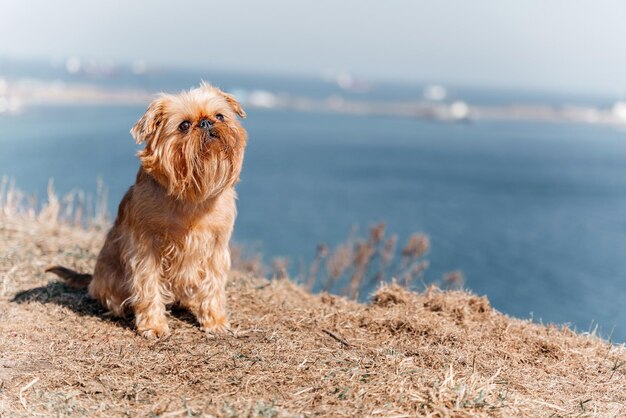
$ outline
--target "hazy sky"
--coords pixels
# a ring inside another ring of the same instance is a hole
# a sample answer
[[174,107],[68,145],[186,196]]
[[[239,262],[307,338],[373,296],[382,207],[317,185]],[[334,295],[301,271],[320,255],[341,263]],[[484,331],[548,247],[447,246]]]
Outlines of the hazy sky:
[[33,57],[80,55],[128,61],[142,57],[147,63],[254,71],[307,74],[318,74],[322,71],[349,71],[361,76],[388,79],[594,92],[622,95],[626,92],[626,0],[579,1],[575,0],[453,0],[411,1],[319,0],[308,2],[289,0],[239,1],[160,1],[136,0],[80,1],[58,0],[15,1],[0,0],[0,55]]

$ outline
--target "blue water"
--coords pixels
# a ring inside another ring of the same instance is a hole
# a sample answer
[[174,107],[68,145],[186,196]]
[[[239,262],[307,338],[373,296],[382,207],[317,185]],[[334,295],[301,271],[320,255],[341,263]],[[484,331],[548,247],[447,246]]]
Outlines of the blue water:
[[[623,304],[626,297],[626,133],[612,129],[592,126],[502,122],[496,123],[448,124],[400,119],[249,109],[245,126],[251,134],[239,190],[240,200],[235,240],[259,246],[268,259],[278,255],[311,260],[319,241],[332,246],[345,239],[353,224],[364,230],[376,221],[385,221],[390,232],[398,233],[402,242],[413,232],[424,231],[432,240],[426,281],[438,280],[444,272],[462,269],[468,289],[487,295],[497,309],[518,317],[573,325],[585,332],[594,320],[606,337],[613,331],[613,340],[626,341],[626,311]],[[48,178],[53,177],[60,195],[76,187],[93,192],[99,175],[109,190],[111,212],[133,179],[138,165],[135,155],[137,148],[127,131],[144,111],[144,107],[32,107],[20,115],[0,116],[0,173],[14,177],[19,187],[43,198]]]

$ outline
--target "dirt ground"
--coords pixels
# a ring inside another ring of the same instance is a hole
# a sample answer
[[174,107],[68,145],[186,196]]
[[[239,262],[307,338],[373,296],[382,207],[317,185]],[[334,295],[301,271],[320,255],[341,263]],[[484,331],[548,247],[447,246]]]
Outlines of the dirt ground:
[[169,317],[172,335],[161,341],[148,341],[134,334],[131,320],[112,319],[82,292],[69,289],[43,270],[51,264],[61,264],[90,273],[104,233],[0,215],[0,416],[112,416],[242,416],[626,416],[626,349],[593,336],[577,334],[567,328],[539,325],[508,317],[491,308],[487,299],[463,292],[442,292],[433,288],[419,295],[391,285],[380,290],[368,305],[325,294],[311,295],[287,280],[270,281],[233,271],[228,292],[234,336],[216,338],[204,335],[187,312],[174,310]]

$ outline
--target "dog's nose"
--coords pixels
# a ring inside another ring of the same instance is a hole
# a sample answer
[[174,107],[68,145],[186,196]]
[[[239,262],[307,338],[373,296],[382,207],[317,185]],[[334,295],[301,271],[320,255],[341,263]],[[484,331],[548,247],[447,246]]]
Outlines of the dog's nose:
[[212,123],[210,120],[206,119],[202,119],[199,124],[199,126],[203,129],[207,130],[211,128],[213,124]]

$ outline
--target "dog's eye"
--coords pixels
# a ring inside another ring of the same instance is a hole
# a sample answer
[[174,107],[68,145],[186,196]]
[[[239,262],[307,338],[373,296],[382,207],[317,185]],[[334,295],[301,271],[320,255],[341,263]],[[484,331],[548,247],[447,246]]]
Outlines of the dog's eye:
[[215,118],[220,121],[224,121],[224,115],[221,114],[217,114],[216,113]]
[[186,131],[191,127],[191,123],[188,121],[184,121],[179,125],[179,129],[182,131]]

